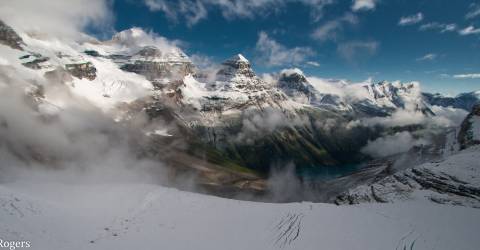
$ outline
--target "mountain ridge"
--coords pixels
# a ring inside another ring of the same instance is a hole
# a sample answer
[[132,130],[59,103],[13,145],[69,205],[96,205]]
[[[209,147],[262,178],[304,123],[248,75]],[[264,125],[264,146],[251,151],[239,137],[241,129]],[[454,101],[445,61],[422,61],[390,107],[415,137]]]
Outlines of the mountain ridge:
[[[19,71],[26,70],[44,82],[39,88],[47,93],[36,96],[40,103],[50,103],[53,111],[48,116],[59,115],[70,100],[57,99],[54,86],[64,86],[74,95],[89,102],[125,126],[136,126],[137,120],[146,120],[137,129],[143,133],[138,150],[150,156],[188,167],[189,161],[181,163],[170,157],[161,157],[162,148],[169,147],[179,155],[190,155],[209,166],[210,170],[193,169],[201,172],[207,183],[211,182],[223,185],[236,185],[266,178],[277,165],[281,166],[290,163],[301,168],[330,168],[341,164],[365,162],[373,158],[361,151],[367,144],[380,138],[401,132],[424,133],[435,116],[418,83],[383,82],[375,83],[370,82],[355,84],[324,82],[306,76],[298,69],[286,69],[273,76],[271,81],[258,76],[247,59],[239,53],[225,61],[212,71],[201,69],[195,66],[185,53],[162,39],[155,38],[137,27],[117,33],[111,40],[103,41],[69,42],[51,41],[44,37],[31,37],[27,34],[22,34],[24,51],[2,48],[12,65],[23,64],[26,68],[14,68]],[[398,125],[391,121],[406,114],[420,119],[405,124]],[[253,171],[253,176],[246,178],[243,172]],[[211,174],[216,171],[221,172],[222,179]]]

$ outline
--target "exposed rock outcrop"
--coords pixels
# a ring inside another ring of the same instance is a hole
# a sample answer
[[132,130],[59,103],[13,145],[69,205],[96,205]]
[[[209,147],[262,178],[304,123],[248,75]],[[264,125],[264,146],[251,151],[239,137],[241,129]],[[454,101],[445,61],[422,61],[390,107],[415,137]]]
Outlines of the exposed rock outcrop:
[[165,78],[174,79],[183,79],[186,75],[194,73],[194,66],[189,60],[187,56],[182,53],[174,54],[165,54],[159,49],[153,46],[146,46],[132,56],[123,59],[128,59],[123,63],[119,62],[121,69],[127,71],[143,75],[149,80],[153,82],[156,81],[160,81]]
[[462,123],[458,137],[459,144],[461,149],[464,149],[471,146],[475,145],[480,144],[480,104],[473,107],[471,112]]
[[10,47],[14,49],[23,50],[22,45],[23,47],[24,43],[22,39],[11,27],[7,25],[2,21],[0,19],[0,44],[2,44]]
[[22,62],[22,66],[23,65],[26,67],[37,70],[40,69],[47,67],[48,67],[48,63],[49,59],[48,57],[45,57],[40,54],[36,53],[32,53],[23,56],[19,58]]
[[73,76],[78,78],[80,79],[85,78],[91,81],[95,79],[96,77],[96,73],[97,71],[93,64],[89,62],[87,62],[83,63],[69,64],[65,65],[66,70]]

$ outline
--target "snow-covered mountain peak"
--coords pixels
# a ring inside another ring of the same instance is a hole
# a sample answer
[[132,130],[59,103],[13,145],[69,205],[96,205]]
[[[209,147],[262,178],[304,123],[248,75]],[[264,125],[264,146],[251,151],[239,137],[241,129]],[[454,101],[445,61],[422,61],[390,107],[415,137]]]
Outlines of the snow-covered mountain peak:
[[221,69],[217,73],[217,78],[222,81],[226,81],[230,80],[234,78],[248,78],[250,79],[257,78],[256,74],[254,73],[248,60],[239,53],[223,62]]
[[369,98],[372,102],[374,102],[380,106],[395,108],[410,108],[415,109],[419,106],[423,106],[425,105],[420,105],[422,101],[420,86],[418,82],[401,83],[400,81],[395,82],[381,81],[383,82],[365,84],[364,87],[368,92]]
[[473,91],[475,92],[463,93],[456,96],[450,96],[437,93],[438,94],[422,93],[424,100],[432,105],[440,106],[445,107],[450,107],[462,109],[468,111],[470,111],[475,104],[480,103],[480,91]]
[[239,62],[249,63],[249,60],[245,58],[242,54],[237,54],[228,59],[228,61]]
[[307,86],[311,86],[303,72],[299,69],[298,68],[295,68],[291,69],[285,69],[280,72],[279,81],[279,82],[290,83],[297,85]]
[[188,56],[179,48],[173,43],[155,33],[147,32],[140,28],[132,28],[120,32],[114,35],[111,40],[105,42],[99,45],[90,45],[89,49],[100,52],[100,54],[114,61],[122,70],[139,74],[144,76],[150,81],[154,83],[183,79],[185,76],[194,72],[195,68]]
[[145,46],[132,56],[130,60],[138,61],[161,62],[172,62],[170,63],[179,62],[186,62],[191,63],[191,62],[187,55],[180,50],[167,51],[163,51],[155,46]]
[[111,41],[115,43],[121,44],[127,46],[144,46],[148,44],[141,44],[144,43],[148,43],[150,39],[145,39],[150,36],[142,29],[140,28],[134,27],[129,29],[121,31],[117,33],[112,37]]
[[280,73],[283,75],[285,75],[290,76],[288,75],[296,74],[304,76],[304,75],[303,71],[298,68],[293,68],[289,69],[283,69]]
[[236,54],[223,62],[222,65],[227,67],[231,67],[237,69],[242,69],[251,68],[251,64],[250,63],[245,57],[240,54]]
[[146,32],[140,28],[135,27],[117,33],[112,38],[112,39],[104,43],[102,47],[109,54],[116,54],[141,57],[146,57],[150,60],[163,61],[182,61],[189,60],[187,56],[176,44],[169,41],[165,38],[151,32]]
[[279,77],[277,86],[289,96],[302,103],[306,103],[314,97],[316,91],[313,86],[309,83],[307,79],[301,70],[297,68],[291,69],[285,69],[281,71]]

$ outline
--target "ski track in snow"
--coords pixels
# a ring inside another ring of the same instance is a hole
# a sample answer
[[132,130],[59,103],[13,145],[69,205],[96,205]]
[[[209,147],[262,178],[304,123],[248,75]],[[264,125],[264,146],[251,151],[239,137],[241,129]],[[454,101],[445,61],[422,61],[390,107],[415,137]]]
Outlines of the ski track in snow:
[[283,248],[290,245],[299,237],[301,230],[302,219],[304,218],[304,213],[289,213],[281,219],[279,223],[275,226],[274,231],[275,236],[274,238],[275,240],[274,245],[280,248]]
[[0,238],[11,240],[31,240],[33,249],[116,249],[186,249],[229,249],[233,250],[256,249],[330,249],[374,250],[393,249],[417,249],[474,250],[480,243],[478,232],[480,228],[480,209],[437,204],[426,201],[407,201],[390,204],[367,204],[351,206],[337,206],[329,204],[300,203],[280,204],[260,203],[232,200],[185,192],[154,185],[132,184],[72,185],[50,183],[42,184],[11,183],[0,185]]

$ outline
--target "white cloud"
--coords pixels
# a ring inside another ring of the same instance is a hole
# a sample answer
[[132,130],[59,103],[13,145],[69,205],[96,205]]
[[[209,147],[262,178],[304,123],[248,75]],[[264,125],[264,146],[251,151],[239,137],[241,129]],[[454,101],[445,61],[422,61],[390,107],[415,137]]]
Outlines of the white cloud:
[[337,50],[341,57],[342,57],[348,61],[354,61],[358,56],[365,55],[370,56],[375,54],[378,49],[379,45],[379,43],[375,41],[352,41],[354,42],[349,42],[340,44],[337,49]]
[[468,74],[458,74],[453,76],[453,78],[460,79],[479,79],[480,77],[480,73],[472,73]]
[[371,84],[373,80],[370,78],[363,82],[356,83],[352,83],[346,80],[332,79],[327,79],[311,76],[307,76],[307,79],[316,90],[323,94],[330,94],[335,95],[348,102],[368,99],[370,96],[368,90],[364,87],[366,83],[367,84]]
[[413,147],[419,145],[426,144],[426,141],[420,139],[416,139],[408,132],[400,132],[393,135],[382,137],[368,143],[362,150],[362,152],[370,155],[376,157],[384,157],[401,153],[405,153]]
[[418,61],[434,61],[438,56],[438,55],[433,53],[429,53],[421,57],[416,59]]
[[257,55],[257,60],[258,62],[267,66],[297,65],[298,64],[303,63],[309,58],[315,54],[315,53],[311,48],[307,47],[300,47],[288,48],[269,37],[267,33],[263,31],[259,33],[259,38],[256,44],[255,50]]
[[460,36],[461,35],[465,35],[480,34],[480,28],[475,28],[475,27],[471,25],[472,26],[469,26],[459,31]]
[[212,9],[219,10],[226,19],[243,18],[252,18],[259,15],[274,13],[285,7],[287,3],[295,2],[310,6],[312,15],[316,21],[322,14],[323,10],[326,5],[333,4],[334,0],[180,0],[176,1],[166,0],[143,0],[144,4],[152,11],[159,11],[164,13],[171,21],[177,21],[181,18],[184,18],[189,26],[193,25],[204,19],[208,16],[208,12]]
[[201,54],[191,54],[193,55],[189,56],[190,59],[196,67],[198,67],[202,69],[206,69],[211,68],[216,66],[216,63],[215,63],[213,58],[209,56]]
[[331,94],[336,95],[341,97],[345,97],[345,91],[343,87],[336,84],[333,80],[329,79],[325,79],[317,77],[312,76],[308,76],[307,78],[309,82],[315,89],[321,93],[326,94]]
[[145,3],[151,11],[161,11],[171,20],[176,22],[180,14],[184,17],[188,25],[190,26],[194,24],[207,17],[207,11],[203,3],[199,1],[188,1],[182,0],[174,2],[170,1],[160,0],[145,0]]
[[439,33],[451,32],[456,30],[457,29],[457,25],[452,23],[453,24],[446,24],[434,22],[432,22],[430,23],[424,24],[419,27],[419,30],[422,31],[433,30],[437,30],[441,32]]
[[350,13],[346,13],[346,14],[339,18],[334,20],[329,21],[315,29],[312,34],[311,36],[315,39],[321,41],[332,40],[336,40],[340,31],[343,30],[344,24],[357,24],[358,20],[356,16]]
[[430,117],[431,121],[432,122],[440,126],[447,127],[456,127],[460,126],[463,121],[468,114],[468,112],[462,109],[458,109],[450,107],[432,106],[431,105],[431,109],[435,114],[435,116]]
[[122,31],[116,34],[112,39],[118,44],[124,46],[121,48],[126,48],[130,50],[135,50],[140,47],[149,46],[154,46],[158,48],[162,51],[166,53],[171,52],[179,52],[181,51],[178,46],[181,42],[177,41],[172,41],[167,39],[152,31],[146,31],[138,27],[134,27],[127,30]]
[[338,21],[330,21],[314,30],[313,34],[312,32],[312,37],[318,40],[322,41],[331,40],[335,40],[337,36],[337,32],[342,26],[340,22]]
[[364,118],[353,122],[352,126],[353,125],[357,126],[360,125],[368,127],[376,126],[391,127],[405,126],[410,125],[425,124],[429,122],[428,118],[420,111],[416,110],[416,101],[406,103],[406,107],[403,109],[398,109],[389,116],[383,117],[374,117]]
[[377,0],[353,0],[353,3],[351,9],[354,11],[370,10],[375,9]]
[[33,1],[29,0],[16,0],[14,1],[2,1],[0,4],[0,16],[4,22],[16,29],[26,32],[32,31],[51,34],[59,37],[63,37],[67,36],[71,37],[78,36],[78,33],[87,27],[94,27],[102,31],[112,31],[111,26],[113,18],[109,5],[110,1],[104,0],[37,0]]
[[480,16],[480,5],[476,4],[471,4],[470,9],[470,11],[466,14],[465,18],[468,19],[472,19],[477,17]]
[[412,25],[418,23],[422,21],[424,17],[422,13],[420,12],[414,15],[403,17],[401,17],[398,23],[401,26]]
[[320,63],[313,61],[310,61],[306,62],[306,64],[314,67],[317,67],[321,66]]

